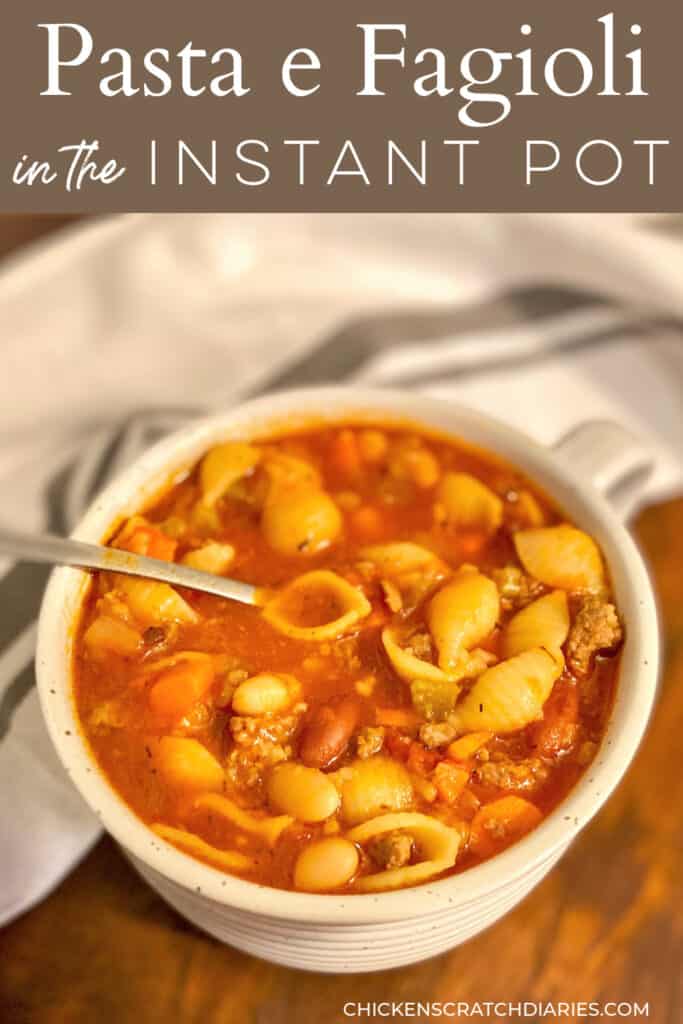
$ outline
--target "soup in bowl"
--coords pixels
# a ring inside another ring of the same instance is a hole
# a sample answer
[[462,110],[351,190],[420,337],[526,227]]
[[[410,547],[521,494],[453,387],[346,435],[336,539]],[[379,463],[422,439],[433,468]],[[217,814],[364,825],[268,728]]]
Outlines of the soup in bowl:
[[[68,768],[147,879],[193,920],[240,947],[297,966],[340,971],[409,962],[453,944],[493,920],[543,874],[617,781],[645,725],[656,668],[656,632],[645,574],[628,536],[598,494],[579,495],[557,460],[522,437],[471,413],[405,395],[359,396],[336,390],[282,395],[195,427],[146,454],[122,484],[109,489],[77,535],[247,581],[259,587],[261,608],[102,572],[89,578],[73,570],[58,570],[46,599],[39,662],[46,715]],[[56,668],[44,651],[66,626],[70,643],[60,687],[50,686],[77,728],[62,731],[45,677]],[[637,716],[621,702],[636,647],[646,700]],[[641,591],[638,618],[622,573],[624,552]],[[70,592],[55,623],[54,590],[61,585]],[[620,705],[622,713],[620,761],[611,752]],[[422,917],[403,934],[383,922]],[[366,954],[373,932],[386,942]]]

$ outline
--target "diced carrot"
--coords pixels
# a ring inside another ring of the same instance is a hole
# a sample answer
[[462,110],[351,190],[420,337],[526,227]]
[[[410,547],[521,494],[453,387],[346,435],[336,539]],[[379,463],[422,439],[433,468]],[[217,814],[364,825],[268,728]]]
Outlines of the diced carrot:
[[162,560],[173,561],[177,547],[178,542],[165,534],[160,530],[148,524],[136,525],[130,533],[126,534],[125,529],[120,541],[117,541],[115,546],[133,553]]
[[403,708],[377,707],[375,712],[377,725],[382,725],[395,728],[412,729],[416,728],[420,720],[415,711],[411,708]]
[[386,522],[382,511],[374,505],[363,505],[350,515],[350,524],[355,535],[362,540],[375,540],[380,538],[383,534],[386,527]]
[[162,716],[172,718],[179,717],[190,711],[194,704],[206,695],[213,682],[215,673],[211,659],[180,661],[175,665],[159,674],[149,692],[148,701],[152,711]]
[[145,555],[147,551],[148,543],[148,532],[146,528],[141,527],[132,530],[125,527],[120,536],[113,542],[113,546],[117,548],[138,554]]
[[573,681],[561,679],[555,686],[544,707],[542,720],[531,727],[531,742],[540,756],[551,757],[570,749],[576,741],[579,730],[579,693],[577,685]]
[[448,804],[452,805],[456,802],[466,786],[469,779],[469,774],[468,770],[448,760],[442,760],[435,768],[432,779],[441,800]]
[[438,792],[436,787],[432,781],[426,776],[419,774],[413,773],[411,777],[411,781],[416,794],[428,803],[434,803],[438,796]]
[[470,847],[478,856],[487,857],[502,849],[534,828],[540,821],[542,817],[541,811],[530,802],[517,796],[510,795],[485,804],[475,815],[472,821],[470,831]]
[[486,533],[478,531],[470,531],[459,534],[457,538],[457,544],[460,552],[463,557],[472,557],[478,554],[487,542],[488,538]]
[[148,556],[156,559],[173,561],[178,544],[176,540],[169,537],[161,531],[154,530],[151,534],[147,552]]
[[409,749],[407,764],[409,770],[423,774],[427,774],[433,770],[439,759],[439,754],[435,751],[429,750],[417,741],[413,741]]
[[493,733],[482,731],[470,733],[461,737],[450,744],[447,749],[447,755],[451,760],[459,762],[467,761],[471,757],[492,738]]
[[351,429],[343,429],[335,435],[330,445],[329,454],[329,461],[331,469],[347,478],[353,478],[361,472],[362,462],[356,435]]

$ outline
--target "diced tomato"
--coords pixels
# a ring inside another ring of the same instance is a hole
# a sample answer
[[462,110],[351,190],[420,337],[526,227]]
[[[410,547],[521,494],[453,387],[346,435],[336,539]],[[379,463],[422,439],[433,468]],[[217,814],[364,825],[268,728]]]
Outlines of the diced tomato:
[[359,539],[367,541],[380,539],[383,535],[386,527],[385,515],[377,506],[365,504],[350,514],[350,524],[354,533]]
[[432,776],[432,780],[442,801],[450,805],[455,804],[469,781],[469,771],[461,766],[455,764],[448,760],[442,760],[435,768]]
[[377,707],[375,712],[377,725],[392,726],[390,727],[409,729],[415,729],[420,720],[416,712],[411,708]]
[[479,809],[481,805],[480,801],[470,788],[465,788],[461,793],[457,802],[457,807],[458,815],[465,821],[471,821]]
[[493,735],[491,732],[479,731],[467,734],[454,741],[448,746],[447,751],[448,757],[452,760],[458,762],[466,761],[470,758],[482,747],[492,739]]
[[405,762],[408,758],[412,741],[410,737],[401,733],[394,729],[387,729],[384,742],[387,750],[391,756]]
[[330,468],[335,472],[348,479],[356,477],[362,469],[362,459],[356,434],[351,429],[344,429],[335,434],[329,449],[329,460]]
[[363,622],[364,628],[375,627],[380,627],[385,625],[389,620],[391,616],[389,611],[385,605],[379,603],[374,605],[370,614]]
[[579,693],[577,684],[570,680],[559,680],[545,705],[542,720],[532,726],[530,730],[531,742],[538,754],[545,757],[551,757],[570,749],[577,740],[579,728]]
[[439,759],[439,754],[435,751],[429,750],[417,741],[413,741],[410,745],[407,762],[407,767],[411,770],[421,774],[427,774],[433,770]]
[[480,531],[470,531],[458,535],[457,542],[462,557],[467,558],[473,558],[479,553],[486,544],[488,540],[488,535]]

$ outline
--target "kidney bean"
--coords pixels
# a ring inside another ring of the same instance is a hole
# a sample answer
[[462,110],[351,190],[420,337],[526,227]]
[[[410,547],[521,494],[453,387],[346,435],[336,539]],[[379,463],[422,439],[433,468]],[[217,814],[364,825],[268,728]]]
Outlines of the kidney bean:
[[355,697],[348,696],[339,698],[334,698],[326,704],[317,706],[304,726],[300,741],[299,756],[304,765],[321,769],[329,769],[342,756],[359,721],[360,709],[359,702]]

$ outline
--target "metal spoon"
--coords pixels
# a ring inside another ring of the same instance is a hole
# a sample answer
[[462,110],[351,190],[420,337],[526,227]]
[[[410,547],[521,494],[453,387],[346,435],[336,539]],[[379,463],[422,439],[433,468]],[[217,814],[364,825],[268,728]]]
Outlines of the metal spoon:
[[0,554],[8,555],[19,560],[42,563],[67,565],[79,568],[101,570],[150,579],[211,594],[251,605],[261,604],[257,599],[257,588],[243,582],[186,567],[175,563],[142,556],[122,550],[83,542],[48,534],[38,535],[0,528]]

